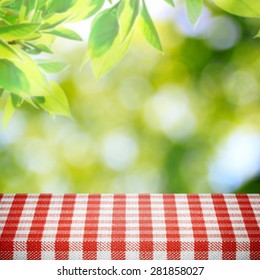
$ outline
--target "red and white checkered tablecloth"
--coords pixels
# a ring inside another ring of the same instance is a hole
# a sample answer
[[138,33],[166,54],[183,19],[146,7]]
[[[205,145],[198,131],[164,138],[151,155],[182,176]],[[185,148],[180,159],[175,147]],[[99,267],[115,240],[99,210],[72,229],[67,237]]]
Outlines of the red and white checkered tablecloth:
[[0,259],[79,259],[127,259],[132,260],[165,259],[255,259],[260,260],[260,194],[254,195],[242,195],[204,194],[200,195],[144,194],[89,194],[68,194],[62,195],[42,194],[38,195],[22,194],[13,195],[7,194],[0,194]]

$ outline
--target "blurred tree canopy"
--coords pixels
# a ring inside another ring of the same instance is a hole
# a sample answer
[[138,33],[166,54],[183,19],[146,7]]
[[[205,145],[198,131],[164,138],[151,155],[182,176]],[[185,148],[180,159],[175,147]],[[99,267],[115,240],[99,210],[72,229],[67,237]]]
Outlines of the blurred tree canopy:
[[[258,177],[260,173],[260,94],[260,72],[259,39],[252,39],[259,32],[259,5],[252,1],[252,9],[247,10],[242,4],[234,5],[234,1],[215,0],[216,4],[228,11],[219,8],[210,1],[202,9],[202,1],[187,1],[185,5],[177,3],[165,20],[154,24],[148,12],[150,7],[142,1],[142,8],[130,5],[135,1],[120,1],[101,11],[103,1],[93,1],[101,5],[92,14],[100,11],[90,29],[88,52],[92,67],[88,64],[79,70],[86,47],[82,44],[68,46],[65,39],[56,40],[51,46],[52,55],[37,60],[37,65],[43,69],[28,73],[31,83],[36,87],[34,77],[38,73],[38,81],[52,80],[51,85],[55,98],[48,102],[48,95],[31,96],[27,97],[20,95],[19,90],[5,83],[6,74],[15,64],[21,71],[21,61],[2,59],[0,88],[6,90],[0,101],[0,110],[8,121],[15,108],[21,106],[21,99],[27,101],[21,109],[17,110],[6,129],[0,130],[0,192],[85,192],[121,192],[125,193],[150,192],[197,193],[206,192],[259,192],[260,187]],[[121,2],[125,2],[120,9],[122,18],[120,38],[114,37],[108,45],[102,31],[111,28],[111,24],[102,29],[104,18],[117,26],[121,17],[114,19],[114,11]],[[22,44],[11,55],[23,54],[25,62],[35,63],[36,54],[27,57],[28,53]],[[123,57],[127,49],[128,53],[116,68],[97,81],[94,75],[101,76]],[[135,36],[130,35],[138,15],[142,16],[141,28],[135,30]],[[53,5],[53,9],[63,18],[69,9]],[[39,107],[53,115],[72,115],[72,119],[56,116],[52,121]],[[0,47],[6,48],[7,43],[1,38],[1,29],[7,26],[3,22],[0,28]],[[160,51],[164,48],[164,55],[149,48],[145,40]],[[19,71],[12,78],[23,82]],[[58,37],[56,25],[50,32]],[[75,31],[65,33],[76,39]],[[117,54],[117,45],[124,50]],[[55,72],[64,69],[61,74],[51,75]],[[6,10],[7,0],[1,10]],[[26,82],[22,92],[27,91]],[[95,37],[96,32],[101,32],[99,36]],[[169,3],[173,5],[173,1],[163,1]],[[65,68],[67,64],[71,65],[69,69]],[[191,24],[197,24],[194,29]]]

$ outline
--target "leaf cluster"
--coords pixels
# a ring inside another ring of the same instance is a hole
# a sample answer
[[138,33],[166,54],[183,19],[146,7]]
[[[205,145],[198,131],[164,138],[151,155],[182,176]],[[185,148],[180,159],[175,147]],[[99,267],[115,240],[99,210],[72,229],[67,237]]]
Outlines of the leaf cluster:
[[[66,0],[62,1],[52,0],[0,0],[0,95],[7,98],[3,121],[5,127],[14,111],[25,102],[37,108],[47,111],[51,116],[58,115],[70,116],[69,105],[65,94],[60,86],[54,81],[47,79],[46,74],[53,74],[67,69],[68,65],[64,62],[48,60],[37,59],[37,55],[44,53],[52,54],[52,45],[57,36],[81,42],[82,38],[76,32],[65,27],[64,24],[80,21],[94,16],[91,28],[86,54],[83,60],[83,66],[89,58],[95,76],[99,78],[114,67],[122,58],[126,54],[133,39],[135,29],[139,28],[149,44],[160,52],[163,52],[161,41],[147,7],[145,0]],[[260,17],[260,2],[253,0],[244,1],[240,0],[214,0],[217,5],[229,12],[237,15],[249,17]],[[186,0],[187,12],[191,23],[195,25],[199,18],[203,7],[203,0]],[[174,0],[160,0],[166,2],[174,8]],[[105,2],[110,4],[109,8],[103,9]]]

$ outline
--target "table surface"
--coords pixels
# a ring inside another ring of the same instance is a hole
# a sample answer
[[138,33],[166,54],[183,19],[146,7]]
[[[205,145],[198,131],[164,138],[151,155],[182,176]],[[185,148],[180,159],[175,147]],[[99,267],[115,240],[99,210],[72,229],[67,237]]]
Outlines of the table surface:
[[45,194],[0,194],[0,259],[73,259],[77,260],[88,259],[115,259],[144,260],[159,259],[163,260],[194,259],[260,259],[260,194],[251,195],[213,194],[188,195],[184,194],[177,195],[169,194],[69,194],[62,195]]

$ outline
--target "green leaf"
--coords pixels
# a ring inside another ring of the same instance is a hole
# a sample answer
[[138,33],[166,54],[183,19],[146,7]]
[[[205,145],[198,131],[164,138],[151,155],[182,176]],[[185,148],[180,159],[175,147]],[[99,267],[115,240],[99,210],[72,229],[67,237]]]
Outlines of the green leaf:
[[37,49],[36,47],[31,44],[27,43],[25,43],[21,45],[22,50],[31,55],[37,55],[41,53],[41,50]]
[[27,19],[28,19],[28,17],[30,13],[34,8],[35,2],[37,1],[23,0],[22,1],[19,14],[19,21],[21,22]]
[[3,128],[5,129],[7,126],[9,122],[15,111],[15,107],[13,105],[11,96],[9,96],[7,100],[4,112],[3,119]]
[[255,38],[259,38],[260,36],[260,29],[259,31],[256,35]]
[[43,52],[51,54],[53,53],[51,49],[47,46],[44,44],[30,43],[30,45],[34,47],[34,48],[40,50],[38,51]]
[[72,22],[80,21],[90,17],[97,13],[102,7],[104,4],[105,0],[77,0],[74,4],[73,6],[72,6],[65,12],[57,14],[58,13],[48,13],[48,14],[45,18],[45,23],[46,25],[42,28],[44,29],[56,26],[59,24],[68,20]]
[[65,38],[78,41],[82,41],[82,39],[78,33],[76,33],[76,32],[64,27],[59,27],[57,28],[47,32],[46,33],[54,35]]
[[42,37],[42,34],[40,32],[36,31],[37,32],[30,34],[27,38],[26,36],[26,41],[34,41]]
[[12,5],[12,10],[16,11],[20,11],[20,10],[23,0],[15,0]]
[[83,6],[81,9],[80,4],[80,3],[78,7],[77,6],[75,7],[78,11],[80,15],[81,16],[77,17],[76,16],[77,20],[82,20],[90,17],[97,13],[102,7],[104,4],[105,0],[88,0],[88,4],[86,4],[86,1],[82,0],[77,1],[80,2],[83,2]]
[[24,24],[19,24],[1,27],[0,28],[0,35],[1,39],[7,41],[11,41],[20,39],[24,39],[39,29],[40,25],[41,24],[22,23]]
[[23,98],[22,98],[19,96],[12,93],[10,94],[11,96],[11,98],[13,106],[16,108],[21,106],[23,102]]
[[49,49],[46,45],[42,44],[32,43],[27,41],[26,43],[22,44],[22,49],[26,52],[30,54],[35,55],[39,54],[43,52],[51,54],[53,53],[50,48]]
[[46,61],[41,60],[43,61],[38,61],[38,64],[46,73],[53,74],[63,71],[65,71],[70,66],[67,63],[63,62],[54,62]]
[[121,1],[118,7],[118,17],[120,29],[122,43],[126,39],[133,29],[141,10],[141,1],[139,0],[125,0]]
[[30,15],[31,18],[29,20],[33,23],[41,23],[42,25],[43,11],[39,9],[37,9],[39,10],[35,9]]
[[0,6],[4,7],[2,6],[8,6],[14,2],[16,0],[1,0],[0,2]]
[[174,7],[175,5],[173,1],[174,0],[164,0],[164,1]]
[[29,90],[30,86],[29,82],[24,72],[19,69],[14,63],[6,59],[0,59],[0,74],[1,72],[0,79],[0,87],[10,92],[12,92],[20,96],[24,96],[28,95]]
[[192,25],[194,26],[197,22],[201,14],[203,7],[203,0],[186,0],[187,10],[189,19]]
[[50,34],[45,34],[44,32],[40,38],[32,42],[29,43],[33,43],[35,45],[42,45],[46,46],[51,52],[52,54],[52,51],[50,50],[51,46],[53,43],[55,39],[55,36]]
[[36,3],[36,9],[40,9],[41,8],[45,5],[47,1],[45,0],[39,0],[35,1]]
[[72,16],[66,13],[61,13],[63,14],[49,14],[45,17],[44,18],[44,23],[41,27],[41,30],[48,30],[53,28],[61,24],[66,22],[66,21]]
[[111,8],[104,11],[97,16],[94,21],[92,25],[91,32],[89,38],[88,51],[94,74],[98,78],[100,77],[110,70],[120,61],[127,51],[133,36],[128,36],[127,40],[122,44],[119,32],[119,24],[117,18],[117,11],[118,5],[116,5]]
[[77,1],[78,0],[52,0],[52,1],[49,7],[49,11],[55,13],[63,13],[65,12],[72,7],[74,6]]
[[91,30],[89,38],[89,43],[88,47],[90,54],[90,58],[93,58],[101,56],[109,50],[113,44],[119,32],[119,26],[117,18],[117,6],[115,6],[110,9],[105,10],[96,17],[92,24]]
[[7,8],[2,7],[0,10],[0,17],[3,21],[9,25],[10,24],[16,24],[18,20],[18,13],[13,10],[11,10]]
[[51,94],[51,90],[48,81],[43,73],[41,72],[39,67],[30,56],[20,49],[18,47],[14,46],[14,47],[16,51],[22,59],[22,63],[21,61],[13,61],[18,68],[24,73],[29,81],[30,86],[27,92],[27,96],[46,96]]
[[4,59],[17,60],[21,60],[21,59],[18,55],[10,46],[10,45],[1,40],[0,41],[0,59]]
[[11,118],[14,113],[16,108],[22,105],[23,101],[23,99],[21,97],[11,93],[7,100],[4,113],[3,120],[3,127],[6,128]]
[[230,13],[241,16],[246,17],[260,17],[260,1],[258,0],[214,0],[215,3],[221,8],[225,10]]
[[4,89],[2,88],[0,88],[0,98],[1,98],[4,92]]
[[56,83],[50,80],[50,84],[52,89],[53,94],[48,96],[42,97],[34,97],[33,99],[36,104],[37,105],[52,115],[56,115],[71,116],[71,114],[69,106],[66,95],[65,94],[61,87]]
[[151,16],[150,16],[145,3],[143,0],[143,6],[140,17],[139,22],[141,30],[144,36],[151,46],[160,51],[160,52],[164,52],[163,51],[159,36],[155,27],[152,20]]
[[88,51],[86,51],[82,60],[82,62],[80,66],[80,72],[82,69],[88,61],[89,59],[89,55]]

